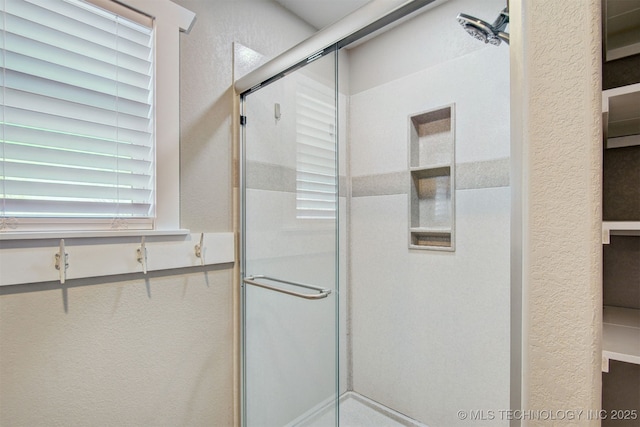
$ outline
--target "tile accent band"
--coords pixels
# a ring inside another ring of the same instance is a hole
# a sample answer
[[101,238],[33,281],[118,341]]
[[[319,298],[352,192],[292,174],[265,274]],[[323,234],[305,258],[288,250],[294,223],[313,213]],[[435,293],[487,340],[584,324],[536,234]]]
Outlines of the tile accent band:
[[[501,187],[506,187],[510,186],[509,171],[509,158],[456,164],[456,190],[466,190]],[[279,165],[257,162],[248,162],[247,173],[247,187],[260,190],[294,192],[296,191],[296,169]],[[409,171],[400,171],[389,173],[352,177],[351,182],[352,190],[351,197],[357,197],[378,196],[400,194],[407,194],[409,189]],[[347,181],[345,176],[340,176],[340,196],[345,195]]]
[[[509,158],[456,164],[456,190],[466,190],[501,187],[506,187],[510,185],[509,173],[510,169]],[[410,177],[408,170],[390,173],[352,177],[352,197],[360,197],[402,194],[408,194]]]
[[[246,182],[247,188],[254,189],[272,191],[279,191],[296,193],[296,171],[294,168],[268,163],[248,161],[246,169]],[[346,177],[341,175],[339,178],[339,190],[340,196],[346,195]]]

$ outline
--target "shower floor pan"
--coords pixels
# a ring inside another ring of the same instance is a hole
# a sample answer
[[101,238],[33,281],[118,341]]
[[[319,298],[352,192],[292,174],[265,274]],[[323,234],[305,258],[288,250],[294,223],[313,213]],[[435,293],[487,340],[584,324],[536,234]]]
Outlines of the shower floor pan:
[[[354,392],[346,392],[340,398],[340,427],[427,427],[427,426],[385,406]],[[330,405],[324,405],[313,410],[294,421],[288,426],[295,427],[319,427],[332,426],[334,421],[334,411],[330,410]]]

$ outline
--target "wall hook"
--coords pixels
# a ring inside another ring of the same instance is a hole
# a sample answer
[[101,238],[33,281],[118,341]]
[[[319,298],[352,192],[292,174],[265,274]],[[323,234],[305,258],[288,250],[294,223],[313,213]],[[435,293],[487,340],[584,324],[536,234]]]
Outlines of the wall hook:
[[204,233],[201,233],[200,238],[199,244],[195,244],[195,253],[196,257],[200,258],[201,264],[203,266],[205,266],[203,249],[204,249],[203,245]]
[[276,123],[281,119],[281,107],[279,103],[275,103],[274,106],[274,116]]
[[59,271],[59,275],[60,283],[64,284],[66,280],[66,271],[69,266],[68,259],[69,257],[65,250],[65,243],[63,238],[60,241],[58,253],[55,254],[55,268]]
[[145,274],[147,274],[147,251],[146,247],[145,238],[146,237],[142,236],[141,241],[141,245],[137,250],[137,261],[142,264],[143,272]]

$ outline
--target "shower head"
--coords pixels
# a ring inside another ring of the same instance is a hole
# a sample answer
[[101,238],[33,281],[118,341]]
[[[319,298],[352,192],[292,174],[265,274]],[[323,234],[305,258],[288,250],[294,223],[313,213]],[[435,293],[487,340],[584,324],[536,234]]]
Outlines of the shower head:
[[458,14],[457,19],[461,26],[473,37],[479,40],[496,46],[500,45],[502,41],[509,44],[509,34],[504,32],[509,21],[509,16],[508,7],[502,11],[492,25],[487,22],[472,16],[462,13]]

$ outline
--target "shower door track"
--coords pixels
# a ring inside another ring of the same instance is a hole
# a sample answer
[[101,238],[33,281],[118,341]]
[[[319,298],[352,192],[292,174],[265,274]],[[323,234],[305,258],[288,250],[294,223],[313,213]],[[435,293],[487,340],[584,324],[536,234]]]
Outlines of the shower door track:
[[434,6],[448,0],[375,0],[360,9],[331,25],[322,29],[307,39],[249,73],[235,82],[233,86],[242,99],[247,95],[277,80],[319,58],[336,50],[347,46],[375,32],[400,19],[404,18],[428,5]]

